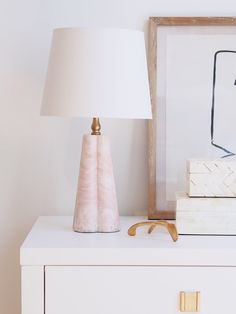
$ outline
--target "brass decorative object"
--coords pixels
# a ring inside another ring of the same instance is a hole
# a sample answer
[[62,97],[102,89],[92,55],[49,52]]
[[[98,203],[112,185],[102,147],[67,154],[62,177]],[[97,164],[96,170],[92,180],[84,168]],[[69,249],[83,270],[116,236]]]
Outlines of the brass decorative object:
[[99,118],[93,118],[93,121],[91,127],[91,131],[92,129],[91,135],[101,135],[101,127],[100,123]]
[[131,236],[135,236],[136,234],[136,230],[137,228],[142,226],[149,225],[148,233],[150,234],[157,226],[162,226],[166,228],[170,235],[173,241],[176,242],[178,239],[178,233],[175,225],[166,221],[162,220],[158,221],[145,221],[137,223],[131,226],[128,230],[128,235]]
[[199,312],[200,310],[200,293],[199,291],[195,292],[187,292],[181,291],[180,294],[180,311],[183,312]]

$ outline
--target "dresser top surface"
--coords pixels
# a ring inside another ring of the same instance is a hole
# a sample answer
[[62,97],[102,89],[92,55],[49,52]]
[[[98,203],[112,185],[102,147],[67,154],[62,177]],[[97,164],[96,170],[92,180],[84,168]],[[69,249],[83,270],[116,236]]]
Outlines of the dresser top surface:
[[236,236],[179,236],[178,242],[173,242],[166,230],[159,226],[152,234],[147,234],[147,227],[138,227],[136,236],[130,237],[127,233],[128,228],[133,224],[141,221],[145,221],[146,217],[121,217],[121,231],[114,233],[77,233],[72,230],[73,217],[69,216],[43,216],[38,218],[23,244],[21,248],[21,265],[181,265],[236,266]]

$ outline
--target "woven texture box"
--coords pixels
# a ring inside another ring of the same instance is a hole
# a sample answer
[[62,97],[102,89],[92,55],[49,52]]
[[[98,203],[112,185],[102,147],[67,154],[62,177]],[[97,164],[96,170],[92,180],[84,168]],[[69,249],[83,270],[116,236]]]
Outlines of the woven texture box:
[[236,161],[234,160],[221,159],[205,160],[193,160],[187,160],[187,192],[190,197],[236,197]]

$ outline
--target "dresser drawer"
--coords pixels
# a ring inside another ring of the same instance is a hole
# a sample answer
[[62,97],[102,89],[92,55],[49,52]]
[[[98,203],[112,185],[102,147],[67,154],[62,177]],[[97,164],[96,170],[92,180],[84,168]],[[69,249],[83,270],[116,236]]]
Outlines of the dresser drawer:
[[205,314],[214,314],[231,313],[235,306],[236,276],[236,267],[170,267],[160,266],[156,267],[150,266],[49,266],[45,268],[45,304],[46,314],[124,314],[128,313],[139,314],[172,314],[180,312],[180,292],[200,292],[200,313]]

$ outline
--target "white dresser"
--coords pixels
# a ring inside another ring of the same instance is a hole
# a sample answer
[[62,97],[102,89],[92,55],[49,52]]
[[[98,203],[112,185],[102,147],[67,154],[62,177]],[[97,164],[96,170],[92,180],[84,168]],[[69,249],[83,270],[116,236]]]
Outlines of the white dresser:
[[108,234],[84,234],[72,232],[72,217],[40,217],[36,222],[21,248],[22,286],[22,314],[171,314],[180,313],[180,309],[185,313],[197,311],[203,314],[215,314],[234,313],[236,309],[236,237],[230,236],[180,236],[178,242],[174,243],[165,229],[157,229],[149,236],[145,227],[138,229],[136,237],[129,237],[127,233],[128,227],[145,218],[141,217],[121,217],[121,232]]

